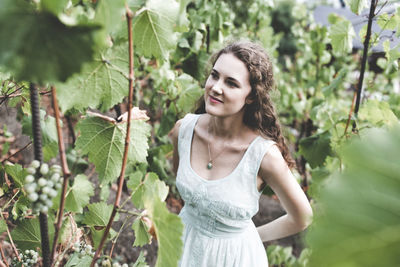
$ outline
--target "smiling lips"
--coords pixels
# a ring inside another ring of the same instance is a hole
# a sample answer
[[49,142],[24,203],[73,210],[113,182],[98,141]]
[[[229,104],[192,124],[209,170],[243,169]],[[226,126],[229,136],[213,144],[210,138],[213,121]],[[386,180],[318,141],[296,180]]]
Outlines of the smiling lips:
[[224,102],[220,100],[210,95],[209,94],[209,99],[211,103],[222,103]]

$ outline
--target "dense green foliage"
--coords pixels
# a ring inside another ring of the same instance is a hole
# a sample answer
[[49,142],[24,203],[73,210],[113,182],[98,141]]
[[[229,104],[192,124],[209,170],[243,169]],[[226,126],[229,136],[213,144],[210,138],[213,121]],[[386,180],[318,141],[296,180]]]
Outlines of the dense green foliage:
[[[175,193],[174,178],[170,164],[172,146],[166,136],[177,120],[193,110],[196,100],[201,96],[210,54],[230,40],[243,38],[260,42],[272,56],[277,90],[273,94],[285,135],[293,147],[297,168],[296,176],[315,204],[316,219],[307,239],[311,250],[305,250],[298,260],[293,257],[290,249],[271,247],[267,250],[272,265],[301,266],[395,266],[399,242],[400,207],[395,195],[399,193],[398,151],[400,131],[385,132],[399,124],[400,102],[398,61],[400,57],[399,47],[391,47],[388,39],[383,44],[385,56],[376,61],[382,71],[374,72],[367,67],[363,84],[364,92],[360,110],[349,122],[349,129],[345,131],[360,70],[361,51],[352,52],[352,39],[358,34],[364,40],[366,28],[356,34],[350,21],[331,14],[329,27],[316,24],[306,6],[287,1],[282,1],[130,0],[69,1],[65,0],[18,1],[5,0],[0,2],[0,104],[17,108],[24,135],[32,136],[32,123],[30,115],[29,82],[38,83],[45,92],[52,86],[56,87],[60,108],[74,128],[70,134],[76,141],[67,144],[67,159],[73,176],[67,189],[65,211],[74,215],[65,214],[59,242],[69,259],[65,266],[88,266],[93,258],[90,253],[79,257],[79,250],[69,250],[80,239],[97,248],[113,208],[106,204],[110,185],[116,182],[121,170],[127,122],[118,119],[121,108],[125,112],[129,81],[128,58],[128,31],[124,15],[126,3],[133,13],[134,71],[134,105],[147,112],[149,120],[132,120],[126,177],[131,200],[137,210],[131,212],[136,218],[131,227],[135,232],[134,246],[142,246],[152,241],[144,220],[143,209],[153,221],[159,247],[156,266],[176,266],[182,250],[181,234],[183,226],[178,216],[168,211],[165,201],[170,191]],[[20,250],[36,249],[41,244],[38,218],[32,215],[31,204],[24,186],[29,164],[14,162],[2,161],[0,172],[2,205],[0,213],[8,214],[8,225],[0,219],[0,229],[2,233],[12,226],[10,235]],[[44,105],[41,115],[44,160],[54,162],[58,152],[55,119]],[[392,37],[400,37],[400,7],[393,13],[380,12],[376,17],[379,27],[397,32]],[[101,187],[100,202],[91,202],[95,187],[85,174],[89,164],[93,164]],[[60,190],[48,212],[50,241],[54,232],[53,223],[60,204]],[[5,137],[0,157],[8,157],[12,140],[5,124],[0,134]],[[368,1],[348,0],[351,11],[357,14],[367,6]],[[119,232],[111,231],[107,240],[117,240]],[[146,266],[143,254],[133,266]],[[379,35],[374,34],[369,49],[370,55]],[[93,115],[93,109],[113,117]],[[61,253],[57,260],[63,262]]]

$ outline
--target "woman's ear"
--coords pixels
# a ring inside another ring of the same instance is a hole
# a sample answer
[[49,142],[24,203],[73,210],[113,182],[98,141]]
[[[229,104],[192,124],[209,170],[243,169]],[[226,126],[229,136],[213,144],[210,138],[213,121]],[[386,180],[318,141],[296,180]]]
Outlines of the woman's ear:
[[253,103],[254,100],[250,98],[246,98],[245,103],[245,104],[249,104]]

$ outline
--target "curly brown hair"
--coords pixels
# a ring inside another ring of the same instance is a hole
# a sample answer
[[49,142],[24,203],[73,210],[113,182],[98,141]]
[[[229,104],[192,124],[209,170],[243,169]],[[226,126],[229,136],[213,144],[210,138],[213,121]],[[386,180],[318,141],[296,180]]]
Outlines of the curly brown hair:
[[[251,91],[248,97],[252,102],[246,105],[243,119],[243,123],[252,129],[258,130],[260,134],[276,142],[283,156],[290,169],[294,167],[295,163],[291,156],[282,133],[280,124],[272,101],[269,94],[274,88],[273,67],[269,57],[265,50],[260,45],[250,42],[242,41],[232,43],[215,53],[211,58],[211,65],[213,66],[221,54],[232,54],[245,64],[250,74],[250,79]],[[200,97],[195,112],[197,114],[205,113],[205,106],[204,97]]]

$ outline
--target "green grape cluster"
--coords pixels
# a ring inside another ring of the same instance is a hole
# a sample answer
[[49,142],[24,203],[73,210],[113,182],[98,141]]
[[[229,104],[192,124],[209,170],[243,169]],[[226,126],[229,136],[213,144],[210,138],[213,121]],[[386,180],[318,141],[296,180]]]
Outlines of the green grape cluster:
[[37,252],[33,250],[25,250],[25,252],[20,254],[19,256],[20,256],[21,261],[20,263],[16,257],[14,257],[12,262],[12,266],[17,266],[18,264],[19,263],[24,265],[22,266],[29,267],[33,266],[38,262],[38,258],[39,256]]
[[114,262],[111,266],[111,263],[109,259],[102,259],[104,260],[99,260],[97,261],[99,262],[95,263],[95,267],[112,267],[110,266],[115,267],[127,267],[130,266],[126,263],[123,263],[122,265],[118,262]]
[[88,244],[86,244],[82,242],[75,242],[73,246],[73,250],[78,253],[80,258],[85,256],[87,255],[93,257],[95,253],[93,250],[92,246]]
[[[62,174],[60,165],[54,165],[49,168],[48,164],[44,163],[40,165],[40,161],[34,160],[27,169],[28,174],[25,178],[25,183],[24,187],[28,195],[28,199],[33,203],[33,213],[37,214],[41,212],[46,214],[53,204],[52,200],[57,194],[57,190],[61,188]],[[40,177],[37,179],[34,177]]]
[[128,267],[128,265],[129,264],[125,263],[121,265],[120,263],[116,262],[114,263],[113,263],[112,267]]

